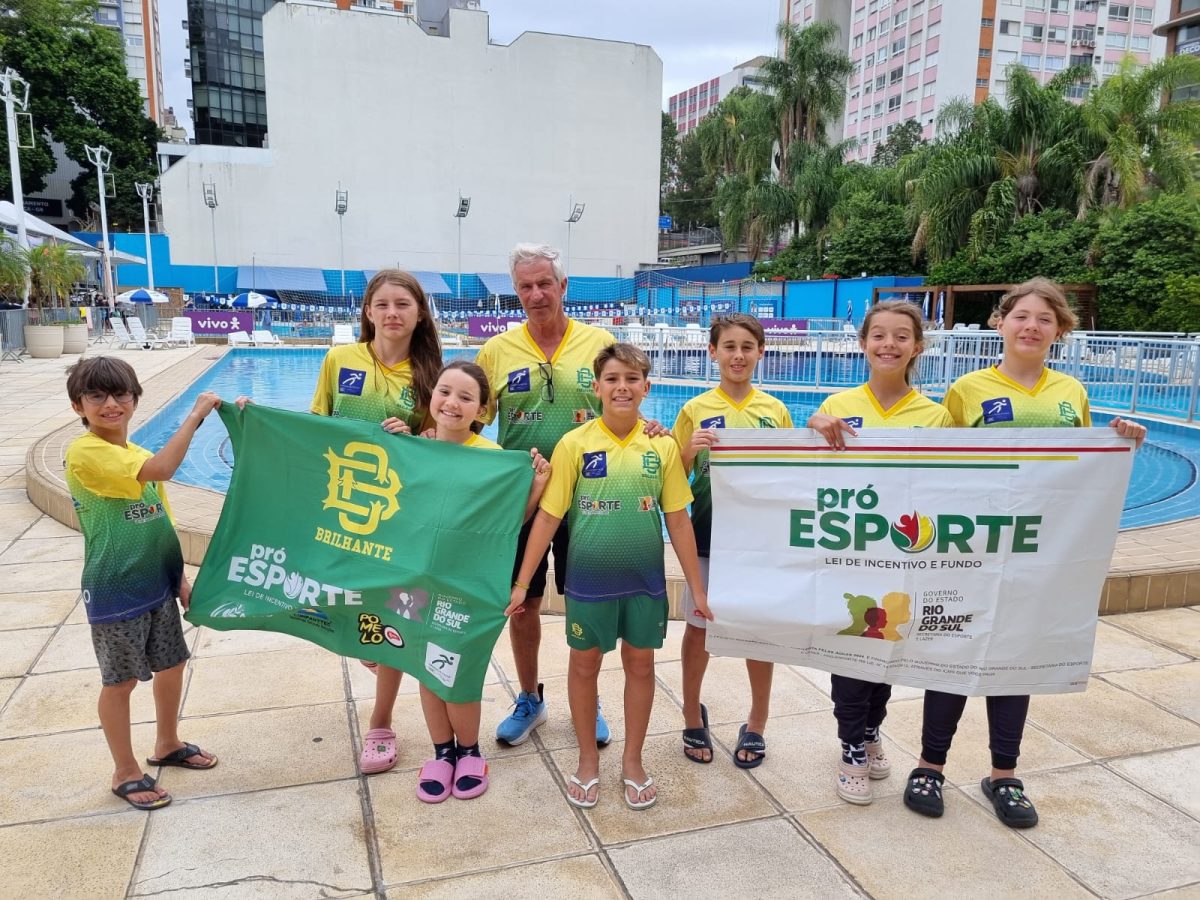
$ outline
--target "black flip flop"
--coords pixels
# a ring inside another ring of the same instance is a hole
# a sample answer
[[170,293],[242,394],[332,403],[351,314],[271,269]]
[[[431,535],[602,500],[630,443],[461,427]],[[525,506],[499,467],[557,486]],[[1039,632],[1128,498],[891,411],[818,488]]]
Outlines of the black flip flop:
[[123,783],[111,790],[113,794],[124,800],[136,809],[146,811],[158,809],[170,804],[172,800],[171,796],[160,797],[156,800],[148,803],[133,800],[130,795],[136,793],[154,791],[156,784],[155,779],[148,775],[143,775],[142,779]]
[[196,745],[186,742],[184,746],[160,758],[148,757],[146,762],[152,766],[174,766],[189,769],[200,770],[214,768],[218,761],[215,756],[206,764],[197,764],[188,762],[190,757],[201,754],[201,749]]
[[1016,778],[1001,778],[997,779],[983,778],[980,785],[983,792],[992,802],[996,813],[1001,822],[1012,828],[1033,828],[1038,822],[1038,815],[1033,804],[1025,794],[1023,782]]
[[[760,765],[766,757],[766,743],[764,737],[760,734],[747,730],[747,724],[742,724],[739,729],[739,738],[732,758],[736,766],[743,769],[751,769]],[[750,760],[743,760],[737,754],[742,751],[746,751],[756,755]]]
[[[703,726],[695,728],[685,728],[682,733],[682,737],[685,747],[685,757],[698,764],[711,764],[714,755],[709,728],[709,722],[707,708],[702,702],[700,706]],[[708,749],[710,758],[706,759],[698,758],[687,753],[686,749],[701,750]]]

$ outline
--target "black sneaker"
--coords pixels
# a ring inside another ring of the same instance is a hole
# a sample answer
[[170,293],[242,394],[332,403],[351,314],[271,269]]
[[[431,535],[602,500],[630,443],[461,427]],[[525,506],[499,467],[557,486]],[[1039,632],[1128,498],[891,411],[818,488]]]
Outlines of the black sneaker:
[[983,778],[980,785],[983,792],[992,802],[998,818],[1006,825],[1013,828],[1031,828],[1038,824],[1038,815],[1033,804],[1025,794],[1023,783],[1018,778],[1001,778],[993,781],[989,778]]
[[934,818],[941,817],[944,812],[944,803],[942,793],[944,774],[929,768],[919,767],[911,770],[903,797],[906,806],[919,814]]

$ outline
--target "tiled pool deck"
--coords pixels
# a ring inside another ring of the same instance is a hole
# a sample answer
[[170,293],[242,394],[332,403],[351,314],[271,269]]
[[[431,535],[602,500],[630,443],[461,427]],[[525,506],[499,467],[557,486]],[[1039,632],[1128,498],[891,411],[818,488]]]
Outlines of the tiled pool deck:
[[[897,687],[884,730],[895,768],[870,808],[851,807],[835,798],[832,776],[837,748],[826,674],[797,667],[777,667],[767,762],[752,772],[737,770],[729,757],[746,704],[745,676],[738,661],[714,659],[704,689],[718,747],[712,766],[689,764],[680,750],[679,623],[661,652],[645,762],[661,788],[658,806],[640,814],[625,809],[617,789],[622,733],[619,660],[612,654],[600,678],[615,742],[603,752],[600,806],[584,814],[565,803],[564,782],[575,761],[565,692],[566,653],[558,619],[548,618],[541,658],[551,719],[521,748],[500,749],[485,738],[511,704],[516,682],[505,635],[497,648],[483,703],[484,749],[492,764],[492,787],[481,799],[429,807],[414,798],[415,772],[428,752],[417,694],[407,679],[395,711],[401,761],[393,772],[364,779],[354,764],[374,682],[362,667],[295,639],[271,634],[189,628],[190,661],[182,712],[182,736],[217,752],[222,764],[211,772],[165,770],[162,781],[176,802],[153,814],[135,812],[107,792],[110,762],[95,716],[98,676],[78,592],[81,536],[29,502],[61,509],[61,448],[79,429],[63,397],[63,359],[0,366],[0,725],[0,896],[13,898],[162,896],[267,897],[881,897],[1200,897],[1200,609],[1126,610],[1200,603],[1200,520],[1123,533],[1103,603],[1108,615],[1099,623],[1093,674],[1087,693],[1033,698],[1021,769],[1043,821],[1028,833],[1005,830],[985,805],[977,783],[988,767],[983,703],[970,702],[948,770],[947,813],[942,820],[922,820],[903,807],[897,794],[919,748],[920,691]],[[148,389],[141,416],[176,394],[222,351],[201,349],[115,353],[134,364]],[[218,496],[179,485],[173,495],[190,560],[200,559],[220,502]],[[135,745],[149,751],[153,710],[148,687],[134,691]]]

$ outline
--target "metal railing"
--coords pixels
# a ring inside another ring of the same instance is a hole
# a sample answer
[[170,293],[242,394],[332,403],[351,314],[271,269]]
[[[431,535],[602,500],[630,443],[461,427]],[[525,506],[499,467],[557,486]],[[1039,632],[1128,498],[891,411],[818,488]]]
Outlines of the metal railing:
[[[1147,337],[1139,335],[1078,332],[1054,346],[1047,365],[1083,382],[1094,405],[1132,413],[1143,413],[1194,422],[1200,414],[1200,336]],[[792,335],[767,335],[767,347],[755,376],[759,384],[837,391],[865,383],[870,373],[854,330],[837,331],[808,331]],[[995,332],[938,331],[925,333],[925,349],[918,362],[915,384],[925,392],[940,396],[960,376],[998,362],[1002,353],[1001,339]],[[652,376],[714,382],[720,379],[717,367],[707,356],[707,329],[690,328],[626,326],[609,329],[619,338],[644,348],[652,360]]]

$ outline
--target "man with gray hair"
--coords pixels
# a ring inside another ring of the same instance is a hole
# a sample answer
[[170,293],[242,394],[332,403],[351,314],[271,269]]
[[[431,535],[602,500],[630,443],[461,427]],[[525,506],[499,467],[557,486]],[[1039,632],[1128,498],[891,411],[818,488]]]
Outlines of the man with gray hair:
[[[494,396],[485,415],[489,423],[499,413],[499,443],[507,450],[528,451],[535,447],[549,460],[563,434],[596,417],[601,412],[599,400],[593,390],[592,363],[600,350],[616,341],[607,331],[567,317],[564,307],[567,281],[558,250],[546,245],[518,244],[509,255],[512,283],[528,320],[520,327],[489,338],[475,360],[486,371]],[[532,730],[547,720],[542,684],[538,680],[538,655],[541,637],[540,607],[545,590],[549,550],[530,581],[523,613],[510,617],[509,630],[520,689],[513,712],[498,726],[496,740],[515,746],[527,740]],[[568,543],[565,519],[552,541],[556,585],[560,595],[564,590]],[[514,564],[514,579],[522,560],[531,525],[527,522],[520,534]],[[610,741],[610,731],[597,706],[597,742],[603,746]]]

